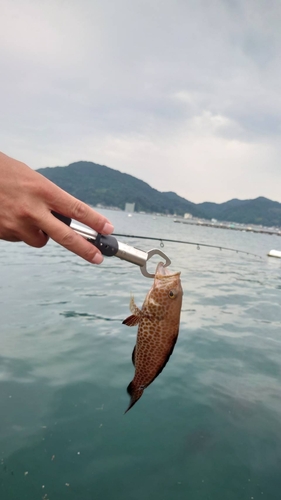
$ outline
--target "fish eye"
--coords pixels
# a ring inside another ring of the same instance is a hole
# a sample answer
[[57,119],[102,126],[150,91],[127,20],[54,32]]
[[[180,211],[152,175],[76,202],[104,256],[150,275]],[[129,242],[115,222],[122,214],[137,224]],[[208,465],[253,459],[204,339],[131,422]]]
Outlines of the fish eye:
[[169,297],[173,299],[176,297],[176,293],[172,290],[170,290],[169,293]]

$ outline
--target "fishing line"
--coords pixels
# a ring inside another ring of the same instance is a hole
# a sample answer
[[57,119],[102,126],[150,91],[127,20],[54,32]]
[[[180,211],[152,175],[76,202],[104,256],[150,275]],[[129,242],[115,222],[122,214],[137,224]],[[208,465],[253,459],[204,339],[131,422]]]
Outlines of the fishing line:
[[112,234],[116,237],[121,237],[139,239],[151,240],[156,241],[160,241],[160,246],[164,248],[164,242],[183,244],[189,245],[196,246],[199,251],[200,247],[215,248],[221,250],[232,251],[230,252],[240,253],[256,257],[262,259],[262,256],[249,252],[232,248],[220,246],[218,245],[214,245],[203,243],[194,242],[179,240],[170,239],[154,237],[141,236],[137,235],[122,234],[118,233],[114,233]]

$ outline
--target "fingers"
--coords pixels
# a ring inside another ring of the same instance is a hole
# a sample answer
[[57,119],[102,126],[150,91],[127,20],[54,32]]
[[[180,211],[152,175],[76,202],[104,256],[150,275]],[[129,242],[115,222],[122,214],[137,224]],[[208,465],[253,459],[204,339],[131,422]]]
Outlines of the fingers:
[[36,247],[43,247],[48,242],[48,236],[66,248],[90,262],[99,263],[104,259],[99,250],[60,221],[51,215],[52,210],[83,223],[100,233],[107,235],[112,233],[113,227],[108,219],[64,191],[40,174],[32,170],[27,165],[0,154],[0,168],[1,172],[0,195],[1,214],[0,227],[0,238],[12,241],[23,241],[29,245]]
[[1,234],[0,237],[0,239],[3,239],[10,242],[18,242],[22,241],[22,239],[16,236],[14,236],[10,234],[6,236],[4,235],[6,234]]
[[[75,220],[83,223],[100,233],[107,235],[113,232],[114,228],[108,219],[91,208],[86,204],[65,192],[57,186],[51,183],[52,185],[52,190],[48,189],[50,209]],[[49,197],[51,192],[51,198]]]
[[[84,203],[76,199],[71,197],[71,203],[69,203],[64,208],[62,205],[62,210],[59,212],[70,217],[77,221],[81,222],[95,230],[100,233],[107,235],[113,232],[114,228],[108,219],[99,213],[92,209]],[[67,215],[65,212],[67,209]]]
[[36,229],[30,229],[24,233],[22,237],[22,241],[31,246],[38,248],[40,248],[46,245],[49,239],[48,235],[41,230],[34,228]]
[[48,235],[50,237],[59,244],[81,257],[90,263],[99,264],[103,261],[103,257],[99,250],[93,245],[79,235],[73,230],[57,219],[50,213],[46,217],[44,221],[44,225],[42,228]]
[[0,238],[10,242],[19,242],[23,241],[29,245],[35,247],[39,248],[45,246],[49,239],[48,235],[36,227],[25,224],[15,228],[10,226],[0,233]]

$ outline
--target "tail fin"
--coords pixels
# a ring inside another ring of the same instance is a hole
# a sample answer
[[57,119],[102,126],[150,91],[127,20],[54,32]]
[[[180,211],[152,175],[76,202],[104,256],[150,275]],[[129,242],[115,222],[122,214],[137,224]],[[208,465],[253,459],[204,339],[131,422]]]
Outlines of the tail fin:
[[142,395],[144,391],[144,388],[137,388],[134,383],[134,381],[131,381],[127,388],[127,391],[130,396],[130,403],[125,413],[127,413],[140,398]]

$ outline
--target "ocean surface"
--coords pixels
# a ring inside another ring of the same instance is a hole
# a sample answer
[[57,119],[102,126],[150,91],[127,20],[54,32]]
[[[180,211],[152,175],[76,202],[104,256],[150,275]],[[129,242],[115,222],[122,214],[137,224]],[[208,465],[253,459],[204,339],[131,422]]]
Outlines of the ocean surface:
[[[281,500],[281,260],[267,258],[269,249],[281,249],[281,237],[177,224],[171,219],[103,210],[115,225],[115,232],[177,239],[231,247],[259,254],[260,258],[216,249],[168,243],[162,248],[172,260],[171,269],[181,272],[184,295],[179,338],[169,363],[135,406],[124,416],[129,400],[126,389],[134,374],[131,359],[137,330],[121,324],[129,314],[130,293],[134,295],[136,303],[140,306],[153,281],[142,276],[138,267],[115,258],[106,258],[101,266],[93,266],[50,241],[44,249],[33,249],[22,243],[0,242],[0,500],[7,500],[266,500]],[[158,242],[123,237],[123,241],[146,251],[159,246]]]

